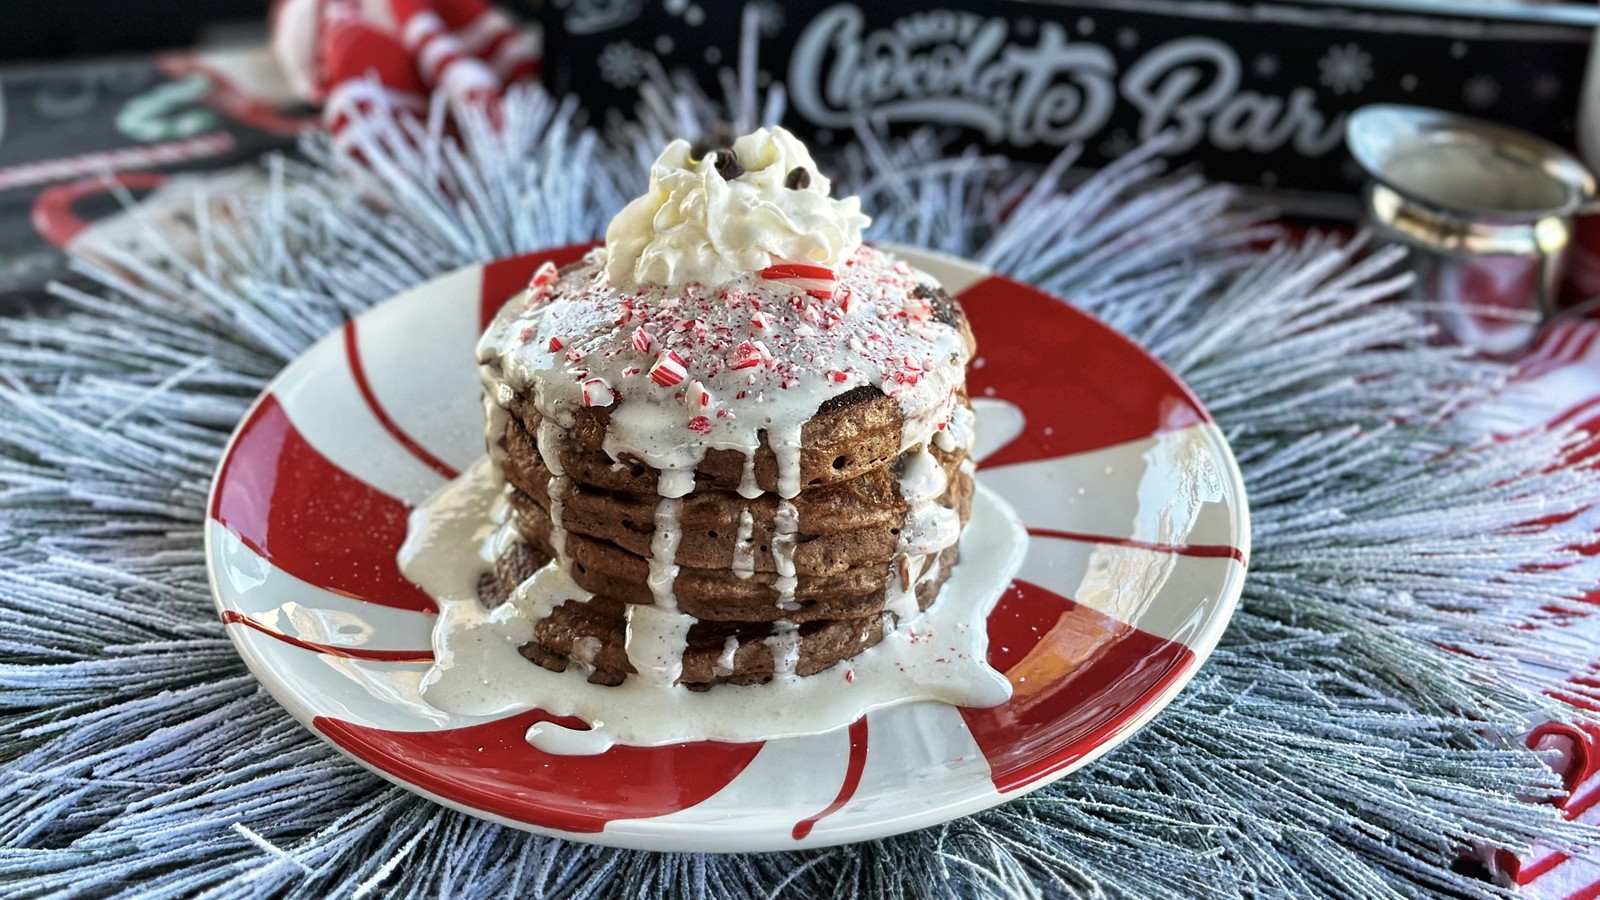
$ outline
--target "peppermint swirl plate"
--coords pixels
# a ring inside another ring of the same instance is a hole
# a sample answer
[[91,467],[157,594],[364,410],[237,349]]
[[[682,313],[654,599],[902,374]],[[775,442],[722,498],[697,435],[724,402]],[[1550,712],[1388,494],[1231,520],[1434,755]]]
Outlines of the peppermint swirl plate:
[[885,837],[977,812],[1053,782],[1117,745],[1155,716],[1197,671],[1225,628],[1243,585],[1251,531],[1241,478],[1230,448],[1202,406],[1173,373],[1103,323],[1035,289],[958,260],[900,247],[893,251],[936,277],[963,302],[980,346],[967,381],[978,417],[979,481],[1012,504],[1029,533],[1025,560],[988,619],[988,662],[1012,682],[1012,699],[993,709],[971,709],[926,702],[877,709],[836,732],[747,743],[696,742],[662,747],[619,746],[588,756],[544,754],[524,739],[539,710],[496,718],[447,714],[422,701],[418,685],[433,661],[434,600],[402,577],[395,562],[410,510],[484,453],[474,344],[487,321],[545,259],[565,265],[589,248],[578,245],[458,270],[378,305],[312,347],[273,382],[240,424],[216,474],[207,522],[207,558],[220,614],[247,665],[284,707],[314,733],[378,774],[438,803],[521,829],[615,846],[670,851],[736,852],[798,849]]

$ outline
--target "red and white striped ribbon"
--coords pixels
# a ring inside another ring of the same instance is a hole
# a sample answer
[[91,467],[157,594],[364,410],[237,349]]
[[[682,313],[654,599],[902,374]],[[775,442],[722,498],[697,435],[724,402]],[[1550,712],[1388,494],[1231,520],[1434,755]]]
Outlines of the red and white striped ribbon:
[[539,75],[538,45],[532,34],[524,30],[504,11],[479,0],[435,0],[434,7],[445,26],[456,38],[464,51],[485,62],[503,83],[510,84],[533,79]]
[[491,68],[482,60],[468,52],[460,40],[448,27],[431,0],[393,0],[394,13],[400,28],[400,42],[414,58],[417,70],[428,88],[443,91],[452,104],[476,104],[491,100],[501,95],[504,85]]
[[321,67],[328,75],[331,86],[323,112],[324,126],[341,142],[350,120],[384,108],[419,114],[427,108],[426,91],[413,66],[409,55],[396,39],[355,16],[332,16],[324,24]]
[[[393,108],[425,110],[430,92],[441,91],[456,113],[468,108],[486,108],[493,115],[506,86],[538,77],[538,39],[507,13],[481,0],[277,0],[272,12],[272,49],[297,95],[330,108],[324,115],[325,124],[337,131],[354,111],[382,103]],[[374,74],[379,87],[351,87],[352,81],[369,81]]]

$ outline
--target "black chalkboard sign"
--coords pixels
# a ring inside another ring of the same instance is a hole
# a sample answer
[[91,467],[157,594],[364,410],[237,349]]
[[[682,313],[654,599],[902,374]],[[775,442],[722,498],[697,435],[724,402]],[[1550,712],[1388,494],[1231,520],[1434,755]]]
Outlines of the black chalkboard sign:
[[[863,119],[897,132],[927,123],[948,128],[956,140],[1031,162],[1047,162],[1068,145],[1082,144],[1084,165],[1101,165],[1155,134],[1169,135],[1175,162],[1197,163],[1213,178],[1264,188],[1310,208],[1323,198],[1347,194],[1359,180],[1341,145],[1347,113],[1370,102],[1400,102],[1460,111],[1509,123],[1571,146],[1596,10],[1590,7],[1483,7],[1468,3],[1397,6],[1291,2],[945,0],[935,4],[906,0],[758,3],[760,69],[765,80],[783,80],[788,90],[787,126],[824,148]],[[546,0],[536,11],[546,29],[546,78],[555,93],[575,93],[594,111],[636,103],[636,85],[653,70],[687,72],[715,95],[721,91],[719,71],[735,64],[742,16],[740,5],[698,0]]]

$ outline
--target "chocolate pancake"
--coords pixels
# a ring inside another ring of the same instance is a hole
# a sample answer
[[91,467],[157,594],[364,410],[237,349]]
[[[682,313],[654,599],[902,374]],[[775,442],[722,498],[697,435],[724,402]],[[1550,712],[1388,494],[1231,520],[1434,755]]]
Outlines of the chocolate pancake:
[[[809,621],[864,616],[884,610],[890,588],[898,583],[888,556],[883,561],[850,567],[833,574],[811,575],[800,573],[801,549],[814,540],[796,546],[796,580],[791,608],[782,608],[775,572],[757,572],[745,578],[725,568],[693,568],[680,563],[673,589],[680,610],[699,619],[728,622]],[[587,591],[633,603],[650,604],[655,601],[648,584],[650,561],[613,543],[570,532],[566,536],[565,551],[572,564],[572,579]],[[553,557],[548,512],[524,494],[521,500],[513,499],[519,530],[532,547]],[[970,475],[958,471],[942,501],[966,522],[974,488]]]
[[[903,417],[896,403],[871,386],[864,386],[830,399],[802,429],[798,476],[803,489],[850,480],[889,463],[900,454]],[[585,408],[576,415],[573,429],[557,443],[562,467],[569,476],[602,489],[649,493],[657,492],[658,472],[649,465],[626,454],[615,460],[602,449],[612,408]],[[747,457],[740,451],[709,449],[696,469],[695,490],[738,490],[744,475]],[[763,431],[753,465],[755,483],[764,491],[777,492],[778,463]],[[521,421],[529,434],[535,433],[541,417],[530,401],[520,398],[509,406],[513,419]]]
[[[898,404],[876,387],[864,385],[825,400],[800,431],[799,480],[803,490],[848,481],[891,462],[901,455],[904,416]],[[573,425],[557,443],[562,469],[576,480],[601,489],[656,494],[658,472],[643,461],[626,455],[614,460],[605,450],[605,439],[613,411],[627,401],[620,398],[611,406],[573,409]],[[709,448],[696,468],[695,490],[737,490],[744,478],[748,458],[741,451]],[[975,346],[967,320],[959,305],[942,290],[928,290],[925,294],[936,320],[959,329],[970,353]],[[755,483],[765,492],[778,491],[778,461],[763,431],[752,463]],[[530,436],[536,432],[542,417],[529,396],[517,395],[505,407]]]
[[[798,514],[799,536],[794,561],[797,571],[806,575],[832,575],[861,564],[890,560],[908,509],[898,490],[899,464],[873,469],[855,479],[801,492],[791,503]],[[706,490],[683,497],[676,517],[681,534],[676,555],[677,564],[693,568],[732,569],[742,534],[755,572],[777,572],[776,562],[770,550],[779,500],[771,493],[749,500],[733,492]],[[607,541],[641,558],[650,556],[659,495],[598,489],[573,479],[561,496],[563,527],[570,533]],[[513,502],[534,502],[548,514],[550,474],[529,434],[514,421],[507,426],[505,475],[523,497]],[[966,451],[945,452],[934,447],[931,451],[952,482]],[[740,522],[748,512],[748,531]]]
[[[524,657],[552,671],[563,672],[575,662],[589,669],[588,680],[596,684],[616,685],[635,672],[625,653],[626,604],[613,598],[598,595],[585,602],[568,601],[536,625],[533,640],[519,648]],[[717,684],[761,684],[773,678],[776,666],[773,647],[763,642],[776,631],[771,623],[698,622],[690,629],[679,683],[692,690],[703,690]],[[814,675],[877,644],[884,634],[886,615],[881,613],[853,618],[800,623],[795,672],[802,676]],[[950,548],[941,555],[941,572],[916,587],[919,608],[926,609],[933,601],[955,561],[956,548]],[[492,605],[504,601],[515,584],[486,587],[479,591],[484,602]]]

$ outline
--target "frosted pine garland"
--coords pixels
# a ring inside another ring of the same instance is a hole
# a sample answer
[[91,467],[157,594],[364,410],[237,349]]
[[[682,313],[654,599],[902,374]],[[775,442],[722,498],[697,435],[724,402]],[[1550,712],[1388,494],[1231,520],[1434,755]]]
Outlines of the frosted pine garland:
[[1492,388],[1502,371],[1413,343],[1419,327],[1402,306],[1380,302],[1398,288],[1389,254],[1354,263],[1356,248],[1320,239],[1258,251],[1264,233],[1224,189],[1190,178],[1162,179],[1148,151],[1065,191],[1057,169],[1032,177],[978,155],[944,160],[927,134],[890,146],[867,140],[846,152],[843,185],[878,215],[870,236],[959,252],[1070,298],[1148,345],[1190,381],[1231,437],[1251,494],[1256,548],[1241,608],[1215,656],[1169,709],[1125,746],[1057,785],[989,812],[892,840],[809,852],[736,857],[628,852],[534,837],[439,808],[366,773],[291,721],[246,672],[212,609],[201,550],[206,490],[225,438],[275,370],[352,313],[431,276],[471,262],[592,238],[643,179],[659,140],[706,106],[647,89],[646,118],[608,141],[574,124],[572,111],[530,91],[510,97],[500,133],[468,120],[461,146],[439,139],[440,123],[357,131],[366,169],[339,161],[313,142],[310,163],[277,162],[269,200],[211,227],[201,267],[120,262],[134,277],[96,269],[93,293],[58,287],[69,311],[57,319],[0,321],[0,895],[21,897],[938,896],[1353,898],[1502,895],[1447,868],[1463,845],[1524,849],[1537,838],[1592,851],[1600,835],[1535,802],[1560,786],[1519,737],[1530,723],[1571,713],[1541,693],[1595,653],[1580,642],[1513,630],[1593,586],[1578,569],[1530,569],[1565,562],[1578,525],[1531,531],[1521,523],[1600,501],[1600,480],[1546,467],[1571,438],[1543,433],[1496,444],[1472,439],[1447,413]]

